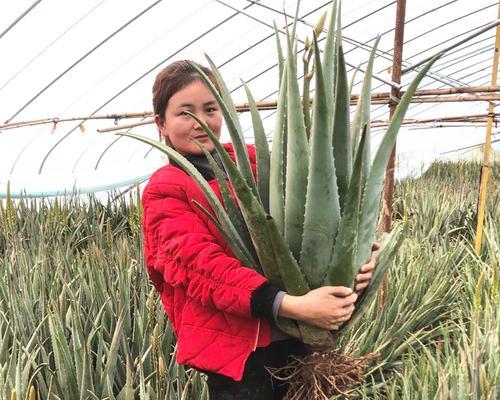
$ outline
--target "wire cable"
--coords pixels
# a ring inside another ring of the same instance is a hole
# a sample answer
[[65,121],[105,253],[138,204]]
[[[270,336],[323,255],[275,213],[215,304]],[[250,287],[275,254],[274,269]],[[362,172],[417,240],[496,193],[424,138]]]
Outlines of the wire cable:
[[9,123],[25,109],[31,104],[42,94],[60,79],[86,58],[120,32],[135,21],[162,1],[163,0],[158,0],[153,3],[119,28],[112,33],[77,60],[49,83],[34,96],[11,116],[4,123]]

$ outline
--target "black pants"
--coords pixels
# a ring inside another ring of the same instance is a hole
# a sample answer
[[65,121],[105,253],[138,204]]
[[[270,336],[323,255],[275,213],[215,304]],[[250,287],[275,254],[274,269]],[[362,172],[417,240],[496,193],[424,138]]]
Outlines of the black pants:
[[278,400],[283,398],[286,393],[288,388],[287,384],[273,378],[265,367],[274,368],[285,366],[290,360],[291,355],[301,356],[306,354],[306,347],[300,341],[293,339],[279,341],[273,342],[268,346],[264,348],[257,348],[250,356],[246,363],[242,380],[238,382],[230,378],[214,373],[206,373],[208,378],[209,400]]

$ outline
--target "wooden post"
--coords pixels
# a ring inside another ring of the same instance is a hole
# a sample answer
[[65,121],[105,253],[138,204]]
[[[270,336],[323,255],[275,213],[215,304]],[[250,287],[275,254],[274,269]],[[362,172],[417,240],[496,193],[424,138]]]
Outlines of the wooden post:
[[[488,109],[488,119],[487,124],[486,137],[483,154],[483,164],[481,172],[481,177],[479,195],[479,199],[477,215],[477,227],[475,245],[475,252],[479,255],[481,251],[481,245],[484,223],[485,205],[486,207],[487,187],[490,171],[490,161],[491,137],[494,114],[494,103],[490,101]],[[491,79],[491,84],[496,86],[498,72],[499,60],[500,38],[500,26],[496,26],[496,32],[495,47],[494,51],[492,72]],[[497,14],[497,18],[500,18],[500,3],[499,5]]]
[[[392,73],[392,80],[397,83],[401,83],[401,74],[405,18],[406,0],[397,0],[396,24],[394,42]],[[392,212],[392,206],[394,187],[394,175],[396,148],[396,144],[392,151],[386,171],[385,178],[383,196],[383,212],[381,224],[381,232],[390,232],[391,228]],[[391,120],[397,106],[397,101],[391,101],[389,105],[390,111],[390,118]],[[391,93],[391,98],[400,100],[400,91],[392,88]]]
[[[401,75],[404,35],[406,0],[398,0],[397,4],[394,43],[392,71],[392,81],[399,84],[401,83]],[[381,232],[388,232],[391,230],[392,206],[394,187],[394,175],[396,148],[396,143],[392,150],[389,162],[386,169],[383,196],[383,211],[381,225]],[[379,308],[383,308],[385,304],[388,284],[387,277],[385,277],[382,283],[380,297]],[[391,88],[391,95],[392,99],[400,100],[400,89]],[[392,100],[389,104],[390,112],[390,120],[392,118],[398,103]]]

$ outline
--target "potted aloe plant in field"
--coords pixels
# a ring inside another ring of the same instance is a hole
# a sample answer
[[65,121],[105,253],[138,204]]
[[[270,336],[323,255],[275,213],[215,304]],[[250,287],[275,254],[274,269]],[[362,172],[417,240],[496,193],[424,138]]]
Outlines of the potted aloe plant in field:
[[[430,61],[419,73],[405,92],[378,148],[372,158],[370,147],[370,112],[371,78],[377,40],[371,53],[353,121],[350,121],[350,95],[342,45],[340,15],[334,3],[324,50],[320,51],[316,37],[323,28],[316,29],[312,41],[306,41],[304,63],[313,57],[314,67],[305,78],[304,93],[299,93],[295,26],[287,37],[287,58],[283,57],[277,31],[280,79],[275,129],[270,152],[257,106],[248,88],[244,83],[252,118],[257,156],[257,179],[253,177],[237,112],[225,84],[213,62],[207,57],[217,79],[218,87],[193,63],[220,106],[235,149],[236,165],[207,126],[191,114],[206,131],[220,156],[235,194],[234,198],[220,168],[209,153],[205,151],[219,182],[223,198],[221,203],[201,175],[181,154],[159,142],[133,134],[124,134],[148,143],[164,152],[196,180],[208,199],[212,210],[202,210],[220,231],[242,263],[259,271],[275,285],[294,295],[302,295],[315,288],[328,285],[354,286],[354,278],[360,268],[369,258],[376,231],[385,169],[399,129],[414,92],[434,61]],[[294,398],[312,395],[312,390],[328,395],[335,393],[328,386],[329,375],[336,373],[334,366],[337,355],[330,351],[336,339],[357,322],[374,298],[380,284],[402,241],[401,227],[396,226],[384,241],[373,280],[358,300],[352,318],[335,333],[290,320],[279,319],[278,324],[283,331],[301,340],[316,352],[313,363],[322,362],[327,366],[310,372],[324,377],[323,383],[311,386],[301,374],[302,385],[294,388]],[[309,106],[309,80],[312,76],[315,84],[315,94],[311,110]],[[353,371],[359,365],[353,361]]]

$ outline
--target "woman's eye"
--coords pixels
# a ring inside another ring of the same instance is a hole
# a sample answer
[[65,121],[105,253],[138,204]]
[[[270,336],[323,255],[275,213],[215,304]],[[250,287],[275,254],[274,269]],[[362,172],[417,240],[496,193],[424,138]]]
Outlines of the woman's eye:
[[214,107],[210,107],[209,109],[208,107],[206,111],[210,113],[213,112],[217,111],[218,110]]

